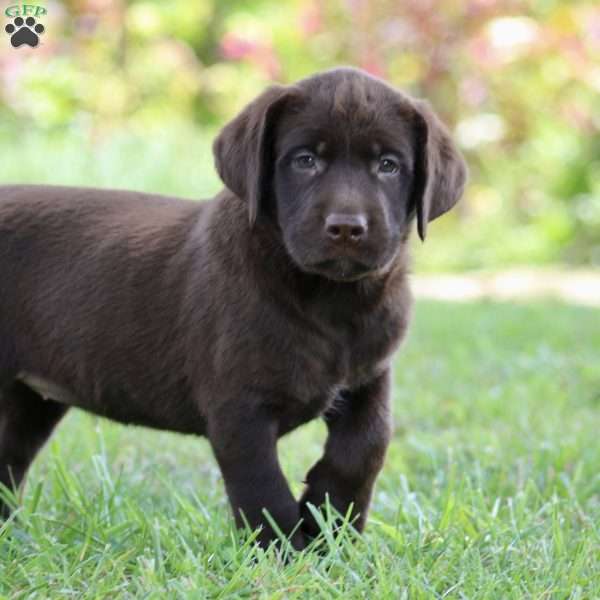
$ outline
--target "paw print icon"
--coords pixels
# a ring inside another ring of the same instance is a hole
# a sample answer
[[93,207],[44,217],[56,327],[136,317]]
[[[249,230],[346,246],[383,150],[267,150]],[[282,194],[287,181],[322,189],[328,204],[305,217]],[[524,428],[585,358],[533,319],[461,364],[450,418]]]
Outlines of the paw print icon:
[[13,22],[6,25],[5,30],[7,34],[11,36],[10,41],[13,47],[17,48],[23,45],[27,45],[31,47],[36,47],[39,43],[39,36],[43,34],[45,30],[44,26],[36,21],[32,16],[25,19],[21,17],[16,17]]

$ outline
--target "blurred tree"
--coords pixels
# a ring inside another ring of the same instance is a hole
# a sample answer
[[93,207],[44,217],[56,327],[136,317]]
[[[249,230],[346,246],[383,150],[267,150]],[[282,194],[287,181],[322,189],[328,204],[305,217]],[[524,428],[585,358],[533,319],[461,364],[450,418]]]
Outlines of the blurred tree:
[[[0,130],[10,140],[25,126],[51,135],[76,129],[97,140],[123,128],[145,135],[175,124],[213,128],[222,123],[272,80],[290,81],[339,64],[354,64],[417,95],[427,97],[453,129],[471,164],[472,183],[461,213],[439,225],[429,253],[432,266],[463,267],[534,261],[567,260],[583,264],[600,264],[600,6],[593,0],[406,0],[332,0],[241,0],[170,0],[69,0],[49,2],[43,46],[16,51],[5,43],[0,52]],[[450,239],[461,241],[451,254],[446,251]]]

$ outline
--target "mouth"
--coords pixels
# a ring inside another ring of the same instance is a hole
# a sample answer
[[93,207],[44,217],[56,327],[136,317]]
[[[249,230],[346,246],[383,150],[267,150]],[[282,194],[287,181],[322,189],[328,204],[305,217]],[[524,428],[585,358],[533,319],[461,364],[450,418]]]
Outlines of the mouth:
[[374,270],[370,267],[357,261],[347,258],[340,258],[327,260],[312,264],[305,267],[307,271],[320,275],[332,280],[342,282],[350,282],[359,280],[370,274]]

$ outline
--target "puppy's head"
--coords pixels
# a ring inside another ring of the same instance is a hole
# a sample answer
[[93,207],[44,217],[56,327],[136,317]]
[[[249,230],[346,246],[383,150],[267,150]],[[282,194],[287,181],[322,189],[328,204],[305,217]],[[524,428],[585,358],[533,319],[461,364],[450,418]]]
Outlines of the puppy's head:
[[340,281],[351,281],[381,273],[391,264],[406,239],[415,216],[419,235],[424,241],[428,222],[448,211],[460,199],[466,179],[466,166],[445,128],[425,103],[411,99],[383,82],[355,69],[343,68],[316,75],[291,86],[272,86],[248,106],[222,130],[214,145],[217,170],[227,187],[247,202],[251,227],[258,218],[270,218],[280,229],[287,252],[302,270]]

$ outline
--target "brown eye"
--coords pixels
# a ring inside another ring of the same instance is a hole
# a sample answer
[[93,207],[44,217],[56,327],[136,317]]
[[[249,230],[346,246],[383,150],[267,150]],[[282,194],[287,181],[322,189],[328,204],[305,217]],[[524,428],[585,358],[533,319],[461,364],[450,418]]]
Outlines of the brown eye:
[[386,174],[396,174],[399,170],[399,166],[398,162],[394,158],[387,156],[382,156],[379,161],[378,172]]
[[293,163],[296,168],[303,170],[311,170],[316,168],[316,160],[314,155],[309,153],[304,153],[297,156],[293,159]]

